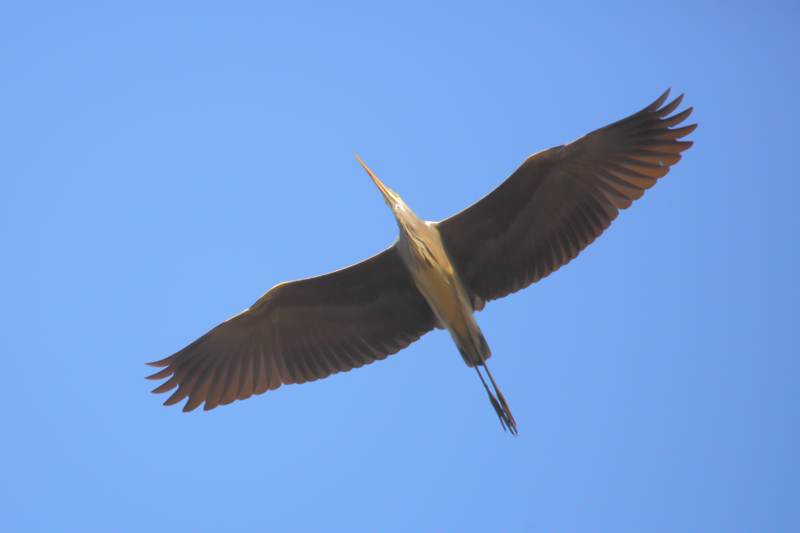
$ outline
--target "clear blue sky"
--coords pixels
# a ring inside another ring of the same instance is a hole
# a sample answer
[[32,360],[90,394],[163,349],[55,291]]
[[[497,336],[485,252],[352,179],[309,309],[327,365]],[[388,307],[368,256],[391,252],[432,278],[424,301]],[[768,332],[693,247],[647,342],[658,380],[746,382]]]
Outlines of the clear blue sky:
[[[797,531],[800,487],[797,321],[798,223],[798,8],[796,3],[574,4],[546,2],[493,5],[363,2],[332,8],[303,3],[231,2],[4,2],[0,8],[0,208],[3,362],[0,515],[3,531],[494,531],[591,532]],[[490,305],[477,317],[494,351],[493,368],[521,425],[518,439],[502,432],[473,372],[466,368],[446,333],[438,330],[387,361],[311,384],[288,387],[211,412],[186,415],[149,393],[144,362],[166,356],[250,303],[278,281],[326,272],[377,252],[397,237],[391,214],[352,156],[357,151],[422,217],[443,218],[490,191],[533,151],[565,142],[643,107],[668,86],[685,93],[700,125],[682,162],[576,261],[526,291]]]

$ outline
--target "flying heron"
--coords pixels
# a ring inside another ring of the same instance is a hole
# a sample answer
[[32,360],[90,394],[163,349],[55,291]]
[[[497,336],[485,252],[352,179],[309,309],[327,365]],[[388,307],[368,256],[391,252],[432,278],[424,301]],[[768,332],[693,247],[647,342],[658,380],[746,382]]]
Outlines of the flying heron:
[[398,352],[434,328],[447,328],[466,365],[475,369],[503,428],[517,434],[516,422],[486,363],[492,353],[472,313],[484,308],[486,302],[506,296],[540,280],[570,261],[608,227],[618,214],[666,174],[693,142],[679,140],[694,131],[696,124],[675,128],[691,114],[692,108],[673,114],[682,101],[683,94],[664,106],[670,90],[637,113],[566,144],[533,154],[494,191],[461,212],[439,223],[422,220],[356,156],[389,206],[399,226],[399,239],[387,249],[360,263],[317,277],[281,283],[268,290],[252,306],[219,325],[171,356],[148,364],[164,368],[148,377],[156,380],[170,378],[152,391],[159,394],[178,387],[164,403],[169,406],[187,398],[183,411],[191,411],[203,403],[206,410],[289,384],[311,381],[367,364]]

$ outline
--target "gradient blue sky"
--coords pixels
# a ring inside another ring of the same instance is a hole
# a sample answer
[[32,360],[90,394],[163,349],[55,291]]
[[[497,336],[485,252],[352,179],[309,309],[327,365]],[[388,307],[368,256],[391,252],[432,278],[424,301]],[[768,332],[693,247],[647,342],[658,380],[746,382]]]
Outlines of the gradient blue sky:
[[[797,323],[798,63],[797,3],[720,2],[589,4],[555,2],[504,4],[353,3],[334,8],[305,3],[227,2],[4,2],[0,7],[0,207],[3,363],[0,510],[3,531],[682,531],[798,531],[800,486]],[[423,217],[440,220],[490,191],[533,151],[568,141],[642,107],[670,85],[696,107],[696,143],[676,168],[573,263],[528,290],[490,305],[477,317],[494,351],[493,368],[521,425],[518,439],[502,432],[473,372],[465,367],[446,333],[438,331],[384,362],[312,384],[290,387],[207,413],[183,414],[149,393],[144,362],[166,356],[250,303],[276,282],[324,272],[367,257],[393,241],[397,227],[376,191],[352,156],[356,150]]]

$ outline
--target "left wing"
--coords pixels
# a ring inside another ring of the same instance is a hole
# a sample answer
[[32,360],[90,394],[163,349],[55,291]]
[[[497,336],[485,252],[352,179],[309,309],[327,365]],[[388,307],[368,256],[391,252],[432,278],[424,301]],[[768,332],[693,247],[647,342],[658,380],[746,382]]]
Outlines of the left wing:
[[501,185],[475,204],[438,224],[444,244],[465,285],[472,293],[478,310],[489,300],[500,298],[534,283],[567,263],[602,233],[616,217],[619,210],[628,207],[681,159],[680,153],[691,146],[693,142],[677,140],[693,132],[696,124],[673,129],[690,115],[692,108],[670,115],[681,103],[682,95],[663,107],[668,91],[654,102],[637,113],[589,134],[569,144],[549,149],[531,156]]

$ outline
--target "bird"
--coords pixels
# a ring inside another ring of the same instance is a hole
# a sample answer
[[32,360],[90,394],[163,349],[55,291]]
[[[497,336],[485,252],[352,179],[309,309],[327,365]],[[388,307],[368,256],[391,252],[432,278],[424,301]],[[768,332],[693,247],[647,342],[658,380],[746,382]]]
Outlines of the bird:
[[161,369],[146,378],[164,381],[151,392],[162,393],[176,389],[163,404],[172,405],[186,399],[183,411],[192,411],[203,403],[205,411],[275,389],[284,384],[300,384],[357,368],[396,353],[437,327],[448,331],[466,365],[475,369],[502,428],[517,435],[518,425],[487,364],[492,352],[474,316],[490,301],[506,296],[539,281],[569,262],[606,230],[614,219],[670,171],[693,142],[684,139],[698,124],[682,125],[694,108],[676,112],[683,99],[682,94],[668,103],[669,89],[640,111],[571,142],[535,153],[492,192],[460,212],[439,222],[424,221],[356,155],[356,159],[371,178],[397,222],[399,237],[390,247],[363,261],[320,276],[280,283],[268,290],[247,309],[226,320],[174,354],[148,364]]

